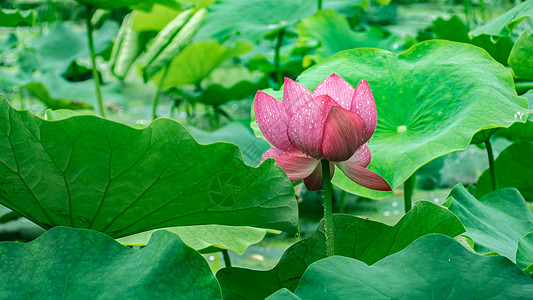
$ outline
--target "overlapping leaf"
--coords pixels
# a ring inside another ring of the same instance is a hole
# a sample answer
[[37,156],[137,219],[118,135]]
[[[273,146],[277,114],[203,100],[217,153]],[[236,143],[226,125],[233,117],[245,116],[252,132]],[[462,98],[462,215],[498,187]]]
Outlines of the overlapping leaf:
[[517,77],[526,79],[533,80],[533,34],[528,31],[524,31],[520,36],[516,42],[511,52],[509,59],[509,64],[513,70],[514,73]]
[[474,243],[474,249],[477,253],[484,254],[495,252],[510,259],[515,262],[518,243],[520,239],[533,230],[533,215],[524,199],[517,190],[508,188],[496,191],[484,196],[478,200],[472,195],[459,183],[450,193],[450,199],[447,204],[450,210],[459,218],[466,228],[465,235],[472,239]]
[[[399,251],[421,236],[433,233],[440,233],[453,237],[464,232],[464,228],[459,220],[449,211],[430,202],[421,201],[416,203],[412,210],[407,213],[395,226],[389,226],[382,223],[349,215],[334,214],[335,234],[335,254],[358,259],[368,264],[372,264],[385,257]],[[225,298],[230,299],[263,299],[280,288],[287,288],[294,291],[303,273],[310,264],[326,257],[324,226],[322,222],[313,236],[290,247],[284,254],[274,269],[267,271],[257,271],[239,268],[226,268],[219,271],[217,277],[222,287]]]
[[502,37],[509,36],[513,30],[517,25],[525,19],[533,17],[533,0],[528,0],[516,6],[504,14],[484,25],[479,27],[469,33],[472,36],[477,36],[482,34],[495,36]]
[[80,4],[94,7],[102,9],[109,9],[111,10],[128,7],[135,7],[139,6],[143,8],[150,7],[154,4],[159,4],[167,6],[178,9],[182,6],[177,1],[173,0],[115,0],[111,1],[107,0],[75,0]]
[[429,235],[418,239],[405,249],[382,260],[371,266],[354,259],[338,256],[330,257],[312,264],[304,274],[294,296],[286,290],[279,291],[267,299],[353,299],[354,294],[363,299],[389,299],[393,298],[426,299],[527,299],[533,292],[533,280],[506,258],[497,256],[482,256],[471,253],[453,239],[440,235]]
[[176,235],[166,231],[156,232],[146,247],[137,251],[123,246],[104,234],[91,230],[57,227],[48,231],[34,241],[24,244],[12,242],[0,242],[0,287],[2,298],[9,299],[31,298],[38,299],[54,299],[58,298],[79,299],[115,299],[120,298],[137,299],[141,298],[168,299],[184,298],[189,299],[221,299],[220,288],[204,258],[195,251],[187,247]]
[[0,100],[0,203],[16,211],[45,228],[61,225],[99,230],[115,237],[121,237],[152,229],[188,225],[215,224],[249,226],[277,229],[290,232],[296,232],[297,208],[292,185],[282,170],[271,162],[256,168],[246,166],[236,146],[222,143],[200,146],[180,124],[170,119],[159,119],[141,130],[92,116],[77,116],[57,121],[45,121],[27,112],[19,112],[12,109],[5,100]]

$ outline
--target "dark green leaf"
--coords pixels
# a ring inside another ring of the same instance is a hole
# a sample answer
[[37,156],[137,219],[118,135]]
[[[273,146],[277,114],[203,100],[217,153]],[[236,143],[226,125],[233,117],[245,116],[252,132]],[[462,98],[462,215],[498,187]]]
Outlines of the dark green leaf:
[[[339,256],[330,257],[312,264],[305,273],[295,293],[300,299],[353,299],[354,295],[363,299],[525,299],[530,297],[533,292],[533,280],[506,258],[498,256],[485,257],[473,254],[451,238],[440,235],[429,235],[419,239],[402,251],[385,258],[371,266],[353,259]],[[267,299],[298,299],[284,291],[280,291]]]
[[[496,159],[495,162],[496,180],[499,188],[505,188],[512,187],[518,189],[523,197],[528,201],[533,201],[533,161],[531,158],[533,154],[533,142],[529,141],[520,141],[514,143],[502,151]],[[480,198],[492,192],[492,185],[490,169],[486,169],[481,175],[477,181],[475,197]]]
[[256,169],[242,163],[242,155],[236,146],[223,143],[200,146],[179,123],[169,119],[159,119],[142,129],[138,129],[92,116],[77,116],[57,121],[45,121],[27,112],[18,112],[9,107],[5,100],[0,100],[0,174],[3,180],[0,186],[0,203],[16,211],[45,228],[61,225],[99,230],[115,237],[121,237],[157,228],[191,225],[216,224],[261,227],[296,232],[297,207],[292,186],[283,171],[272,162],[266,162]]
[[0,8],[0,27],[8,27],[25,26],[25,25],[29,26],[33,25],[34,21],[34,17],[33,10],[25,10]]
[[0,275],[0,287],[2,298],[11,299],[31,298],[38,299],[173,299],[181,298],[192,299],[221,299],[220,289],[217,282],[204,258],[195,251],[187,247],[176,235],[166,231],[156,232],[146,247],[137,251],[123,246],[104,234],[90,230],[59,227],[50,230],[34,241],[28,243],[0,242],[0,264],[2,268]]
[[[464,228],[456,216],[444,208],[430,202],[420,201],[394,226],[390,226],[374,221],[349,215],[334,214],[336,255],[356,258],[368,264],[372,264],[385,257],[401,250],[406,247],[420,236],[433,233],[441,233],[453,237],[464,232]],[[267,271],[257,271],[239,268],[226,268],[219,271],[217,277],[222,287],[225,298],[234,299],[263,299],[277,290],[284,287],[294,291],[303,273],[310,264],[326,257],[325,237],[323,223],[321,223],[316,233],[311,237],[295,244],[286,251],[274,269]]]
[[533,265],[533,232],[530,232],[522,238],[519,241],[517,249],[516,258],[516,264],[523,269],[530,269]]

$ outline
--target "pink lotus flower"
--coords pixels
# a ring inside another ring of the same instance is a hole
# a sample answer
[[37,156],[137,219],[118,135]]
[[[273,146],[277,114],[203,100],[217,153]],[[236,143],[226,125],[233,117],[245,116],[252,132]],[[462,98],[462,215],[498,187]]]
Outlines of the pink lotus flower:
[[361,80],[356,89],[340,77],[334,74],[321,82],[313,93],[295,81],[285,78],[285,82],[282,102],[261,91],[256,92],[254,110],[258,125],[265,138],[275,147],[265,151],[261,162],[269,158],[274,158],[276,162],[285,172],[292,182],[303,180],[308,190],[318,190],[322,188],[322,173],[321,158],[330,161],[331,178],[336,166],[350,179],[360,185],[375,190],[390,191],[391,187],[382,177],[366,168],[370,162],[371,155],[366,143],[375,131],[377,120],[376,106],[369,85],[365,80]]

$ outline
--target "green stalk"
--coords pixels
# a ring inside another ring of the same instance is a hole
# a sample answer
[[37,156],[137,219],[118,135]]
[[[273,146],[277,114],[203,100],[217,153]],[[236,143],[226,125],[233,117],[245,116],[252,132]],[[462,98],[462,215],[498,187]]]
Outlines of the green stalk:
[[493,190],[494,191],[498,189],[498,186],[496,178],[495,163],[492,146],[489,137],[485,142],[485,144],[487,152],[491,177],[492,186]]
[[335,255],[334,244],[333,216],[332,214],[332,187],[330,179],[330,169],[328,160],[323,159],[321,160],[324,194],[324,222],[326,241],[326,253],[328,257]]
[[279,86],[280,88],[283,82],[282,74],[280,66],[280,50],[283,42],[284,34],[285,33],[284,29],[281,29],[278,33],[277,42],[275,50],[275,56],[274,60],[275,64],[275,72],[276,80]]
[[226,267],[230,267],[232,266],[229,254],[227,249],[224,249],[220,252],[222,252],[224,260],[225,266]]
[[88,42],[90,54],[92,65],[92,73],[95,85],[96,92],[98,103],[100,114],[105,119],[105,114],[102,96],[96,63],[96,59],[93,40],[93,31],[92,18],[94,13],[94,9],[88,5],[86,7],[87,11],[87,15],[86,22]]
[[322,9],[322,0],[318,0],[318,6],[317,4],[318,10],[320,10]]
[[404,210],[406,214],[412,207],[412,197],[414,188],[414,184],[416,173],[413,173],[404,183]]
[[154,121],[157,117],[157,108],[159,100],[160,95],[162,90],[163,85],[168,73],[170,64],[167,64],[164,69],[163,72],[162,76],[160,79],[154,99],[153,104],[152,114],[152,118]]

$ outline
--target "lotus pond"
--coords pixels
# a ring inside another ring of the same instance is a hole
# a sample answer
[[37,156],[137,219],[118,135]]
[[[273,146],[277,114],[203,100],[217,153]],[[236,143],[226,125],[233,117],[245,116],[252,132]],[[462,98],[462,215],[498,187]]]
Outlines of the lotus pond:
[[533,299],[533,121],[529,105],[533,100],[533,0],[425,1],[403,0],[115,0],[8,0],[0,2],[0,299]]

